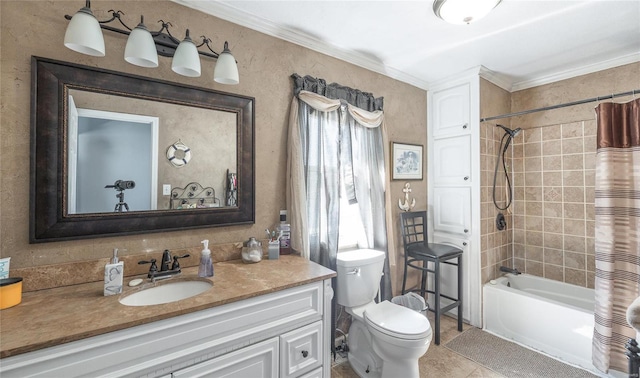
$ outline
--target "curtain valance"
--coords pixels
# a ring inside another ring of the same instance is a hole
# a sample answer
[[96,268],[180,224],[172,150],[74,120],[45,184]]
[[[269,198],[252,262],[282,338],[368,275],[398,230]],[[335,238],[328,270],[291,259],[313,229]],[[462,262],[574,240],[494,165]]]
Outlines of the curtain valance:
[[[324,96],[303,90],[299,92],[298,96],[299,100],[304,102],[316,110],[325,112],[337,110],[340,107],[344,100],[334,99],[330,99]],[[384,118],[384,113],[382,110],[368,111],[347,103],[346,106],[349,113],[358,123],[365,127],[372,128],[378,127],[382,125]]]
[[343,100],[349,104],[368,111],[383,110],[383,97],[375,98],[372,93],[363,92],[357,89],[350,88],[336,83],[327,84],[325,80],[311,77],[307,75],[303,77],[297,74],[292,75],[294,83],[294,95],[298,96],[301,91],[307,91],[313,93],[318,94],[330,99]]

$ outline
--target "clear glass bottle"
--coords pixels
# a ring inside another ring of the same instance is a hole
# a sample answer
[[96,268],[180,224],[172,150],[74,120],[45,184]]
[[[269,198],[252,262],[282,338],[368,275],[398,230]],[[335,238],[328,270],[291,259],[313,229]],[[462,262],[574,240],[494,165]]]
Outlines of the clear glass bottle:
[[255,239],[255,237],[250,237],[250,239],[245,242],[243,246],[242,253],[242,261],[246,263],[254,263],[262,261],[262,246],[261,242]]

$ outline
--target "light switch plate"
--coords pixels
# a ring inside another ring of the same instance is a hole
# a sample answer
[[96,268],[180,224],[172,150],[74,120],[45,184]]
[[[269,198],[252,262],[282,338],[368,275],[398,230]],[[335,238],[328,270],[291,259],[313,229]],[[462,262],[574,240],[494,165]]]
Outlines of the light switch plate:
[[171,185],[169,184],[163,184],[163,195],[170,195],[171,193]]

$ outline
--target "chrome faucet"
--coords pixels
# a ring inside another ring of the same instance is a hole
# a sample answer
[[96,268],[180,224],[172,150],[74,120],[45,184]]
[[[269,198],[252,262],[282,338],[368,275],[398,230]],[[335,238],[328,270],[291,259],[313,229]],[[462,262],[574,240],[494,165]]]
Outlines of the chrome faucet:
[[[139,265],[146,264],[150,264],[150,268],[147,277],[154,281],[157,279],[168,278],[177,275],[181,273],[181,268],[178,259],[189,257],[191,255],[187,254],[180,256],[174,256],[172,257],[169,250],[164,250],[159,271],[156,263],[157,259],[143,260],[138,262]],[[173,262],[170,267],[171,260]]]

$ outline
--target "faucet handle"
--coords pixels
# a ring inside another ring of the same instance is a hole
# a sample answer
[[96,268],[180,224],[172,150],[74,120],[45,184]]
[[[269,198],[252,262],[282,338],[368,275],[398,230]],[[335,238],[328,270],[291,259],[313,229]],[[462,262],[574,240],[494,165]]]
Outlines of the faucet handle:
[[153,258],[148,261],[144,260],[139,261],[138,264],[140,265],[147,264],[151,264],[148,274],[148,278],[152,278],[158,270],[156,263],[156,259],[153,259]]
[[178,270],[180,269],[180,265],[178,261],[178,259],[189,257],[190,257],[190,254],[186,254],[182,256],[173,256],[173,263],[171,269],[173,271]]

